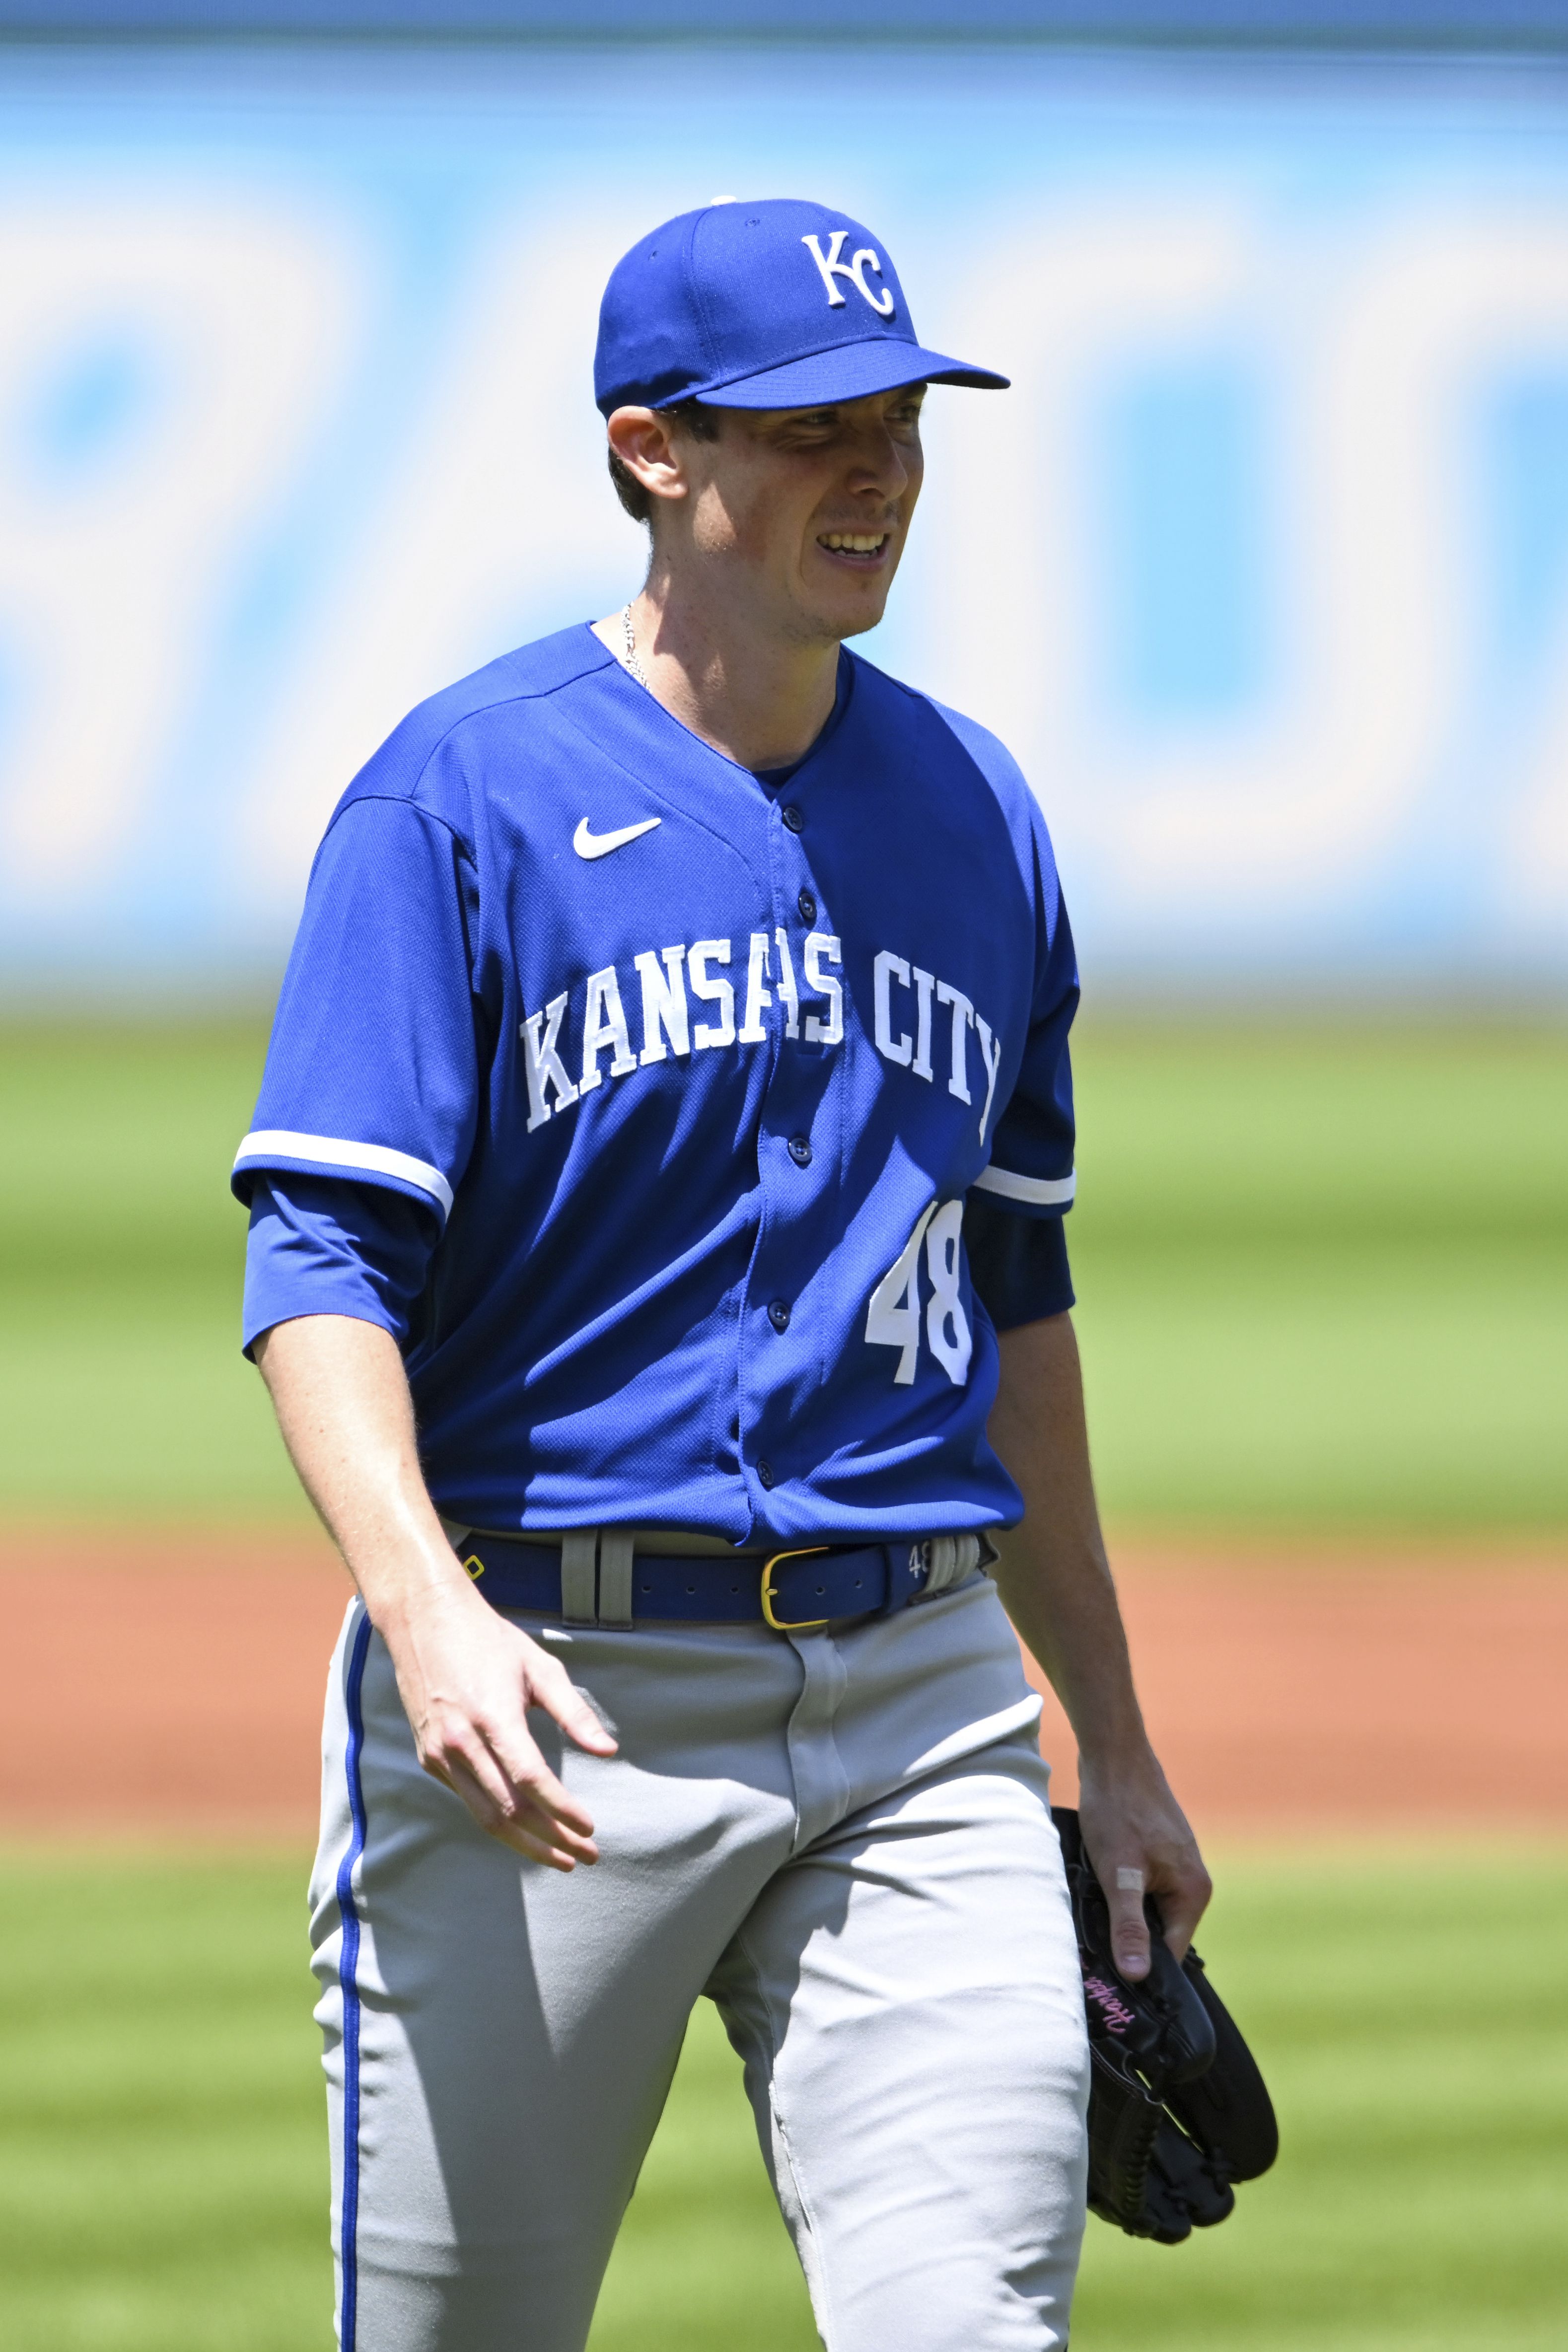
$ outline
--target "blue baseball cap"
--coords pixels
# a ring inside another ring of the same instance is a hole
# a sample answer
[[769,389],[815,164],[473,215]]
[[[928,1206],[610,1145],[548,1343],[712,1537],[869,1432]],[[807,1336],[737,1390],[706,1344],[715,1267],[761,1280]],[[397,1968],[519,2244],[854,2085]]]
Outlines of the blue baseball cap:
[[863,226],[821,205],[789,199],[721,201],[674,218],[648,234],[616,266],[603,299],[595,362],[595,402],[605,416],[623,405],[661,407],[692,397],[718,406],[754,409],[797,408],[847,402],[926,380],[984,389],[1007,388],[1007,377],[922,348],[918,341],[898,278],[887,252]]

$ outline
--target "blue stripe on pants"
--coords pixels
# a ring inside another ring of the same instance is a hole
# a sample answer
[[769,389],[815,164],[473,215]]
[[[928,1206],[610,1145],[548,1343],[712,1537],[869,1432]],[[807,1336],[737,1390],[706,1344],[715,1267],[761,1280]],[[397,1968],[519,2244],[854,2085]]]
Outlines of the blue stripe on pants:
[[342,2299],[340,2337],[342,2352],[354,2352],[357,2293],[357,2213],[359,2189],[360,2047],[361,2004],[356,1980],[362,1926],[353,1889],[353,1873],[365,1844],[365,1814],[361,1769],[363,1732],[362,1685],[373,1624],[366,1614],[356,1631],[346,1679],[348,1733],[345,1765],[352,1819],[352,1837],[337,1875],[336,1891],[342,1927],[339,1974],[342,2002],[343,2072],[343,2145],[341,2221]]

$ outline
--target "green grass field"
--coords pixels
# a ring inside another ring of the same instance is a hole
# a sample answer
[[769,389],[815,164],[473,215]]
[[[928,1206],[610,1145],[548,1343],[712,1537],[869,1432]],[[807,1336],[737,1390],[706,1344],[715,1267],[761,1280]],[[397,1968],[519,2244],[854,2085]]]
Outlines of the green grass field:
[[[1566,2319],[1560,2225],[1568,2203],[1568,2027],[1554,1957],[1568,1940],[1568,1856],[1557,1849],[1272,1860],[1223,1855],[1205,1951],[1262,2057],[1280,2110],[1284,2150],[1275,2173],[1243,2191],[1232,2221],[1176,2251],[1136,2244],[1091,2221],[1074,2339],[1080,2352],[1556,2352]],[[8,2352],[329,2352],[324,2139],[303,1944],[302,1859],[42,1858],[0,1857],[0,2338]],[[816,2341],[792,2253],[772,2206],[733,2060],[704,2003],[605,2285],[592,2352],[806,2352]]]
[[[1347,1534],[1568,1530],[1568,1032],[1555,1028],[1100,1025],[1079,1046],[1082,1197],[1069,1224],[1100,1483],[1112,1519],[1155,1528]],[[1568,1853],[1433,1850],[1295,1860],[1232,1856],[1203,1944],[1261,2054],[1281,2105],[1285,2154],[1221,2231],[1173,2252],[1135,2244],[1091,2223],[1074,2352],[1547,2352],[1568,2335],[1561,2258],[1568,2026],[1555,1987],[1568,1916]],[[11,1854],[0,1858],[0,2340],[7,2352],[329,2352],[324,2149],[299,1860]],[[244,1228],[224,1175],[255,1096],[263,1031],[239,1024],[0,1027],[0,1520],[302,1521],[259,1384],[235,1348]],[[732,2059],[704,2007],[607,2280],[592,2352],[805,2352],[815,2340],[793,2256],[772,2207]]]
[[[1560,1027],[1132,1025],[1087,1026],[1078,1050],[1082,1194],[1069,1223],[1099,1473],[1108,1513],[1121,1523],[1315,1531],[1562,1529],[1568,1522],[1568,1030]],[[198,1519],[304,1516],[255,1377],[235,1352],[244,1218],[226,1194],[226,1170],[253,1103],[264,1039],[259,1024],[13,1027],[0,1031],[0,1512],[13,1517]]]

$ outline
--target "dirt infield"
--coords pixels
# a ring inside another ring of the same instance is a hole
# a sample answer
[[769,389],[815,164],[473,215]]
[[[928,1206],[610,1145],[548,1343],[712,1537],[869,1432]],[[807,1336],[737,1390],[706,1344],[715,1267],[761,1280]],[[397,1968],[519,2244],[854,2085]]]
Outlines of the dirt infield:
[[[1198,1826],[1226,1832],[1310,1834],[1467,1827],[1568,1828],[1568,1711],[1563,1701],[1568,1651],[1568,1561],[1561,1558],[1429,1554],[1272,1551],[1261,1545],[1247,1555],[1215,1558],[1168,1548],[1123,1549],[1116,1564],[1144,1710],[1167,1773]],[[1059,1790],[1077,1781],[1071,1736],[1048,1690],[1041,1745],[1064,1765]]]
[[[1496,1556],[1227,1548],[1220,1553],[1145,1544],[1122,1546],[1117,1562],[1147,1715],[1167,1769],[1202,1832],[1298,1834],[1474,1828],[1568,1829],[1568,1714],[1561,1692],[1568,1653],[1568,1561],[1510,1548]],[[347,1597],[347,1578],[320,1538],[179,1535],[166,1538],[0,1537],[0,1602],[13,1680],[0,1724],[0,1835],[309,1838],[316,1808],[318,1730],[325,1668]],[[1072,1741],[1048,1696],[1044,1744],[1070,1795]]]

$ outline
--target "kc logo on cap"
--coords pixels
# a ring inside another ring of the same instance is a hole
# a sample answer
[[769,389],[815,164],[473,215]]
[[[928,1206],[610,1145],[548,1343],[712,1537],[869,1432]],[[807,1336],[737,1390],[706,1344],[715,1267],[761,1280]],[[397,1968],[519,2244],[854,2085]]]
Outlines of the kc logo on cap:
[[828,252],[824,255],[817,233],[807,233],[801,240],[814,258],[825,284],[830,307],[842,307],[847,298],[835,283],[836,277],[842,277],[858,290],[873,310],[885,319],[892,314],[895,305],[891,289],[885,288],[876,294],[867,285],[863,272],[868,267],[880,277],[882,265],[875,249],[868,246],[858,249],[847,265],[839,258],[849,232],[842,227],[832,233]]
[[862,226],[821,205],[790,199],[718,202],[665,223],[631,249],[613,271],[602,303],[595,363],[595,400],[605,416],[623,406],[664,407],[691,398],[717,406],[772,410],[836,405],[925,381],[1003,389],[1007,378],[921,346],[888,249]]

